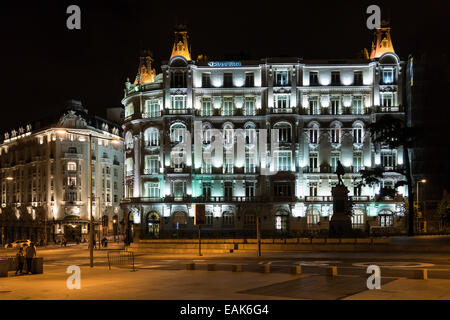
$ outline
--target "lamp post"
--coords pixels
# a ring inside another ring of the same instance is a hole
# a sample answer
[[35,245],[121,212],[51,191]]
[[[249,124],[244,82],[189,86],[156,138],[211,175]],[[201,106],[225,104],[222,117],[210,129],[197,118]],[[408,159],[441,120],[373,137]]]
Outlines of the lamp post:
[[110,140],[114,144],[120,143],[119,139],[114,138],[110,138],[98,136],[94,136],[90,133],[88,134],[70,130],[64,129],[57,129],[56,133],[61,135],[67,133],[71,133],[90,138],[89,139],[89,150],[88,154],[89,160],[89,184],[90,218],[89,244],[90,262],[90,268],[94,267],[94,259],[93,255],[94,241],[94,232],[95,232],[94,228],[93,207],[92,179],[92,138],[94,137],[106,140]]
[[423,183],[423,184],[427,182],[427,180],[425,179],[421,179],[416,182],[416,198],[417,212],[419,212],[419,184],[422,183]]

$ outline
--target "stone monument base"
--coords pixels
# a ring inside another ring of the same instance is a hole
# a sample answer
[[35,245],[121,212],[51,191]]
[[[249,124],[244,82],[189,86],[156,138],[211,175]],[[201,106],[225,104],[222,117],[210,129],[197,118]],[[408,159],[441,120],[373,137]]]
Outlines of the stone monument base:
[[350,202],[348,198],[348,189],[343,185],[339,185],[332,188],[333,204],[333,214],[330,221],[329,228],[329,238],[338,237],[350,237],[354,234],[352,226],[351,217],[348,213],[351,211]]

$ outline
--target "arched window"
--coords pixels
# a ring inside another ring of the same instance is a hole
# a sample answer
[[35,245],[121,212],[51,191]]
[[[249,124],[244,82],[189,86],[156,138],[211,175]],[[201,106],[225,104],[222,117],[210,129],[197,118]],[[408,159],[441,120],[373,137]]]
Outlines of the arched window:
[[226,123],[223,127],[223,132],[224,146],[226,147],[230,147],[233,145],[234,141],[234,134],[233,125],[230,123]]
[[330,133],[331,139],[331,143],[337,143],[337,144],[341,143],[341,125],[338,123],[334,123],[331,127],[331,135]]
[[157,128],[147,128],[144,133],[144,136],[145,146],[149,147],[150,146],[159,146],[160,142],[159,136],[159,132]]
[[355,209],[354,211],[353,209],[353,214],[351,218],[353,228],[358,227],[360,227],[364,225],[364,211],[360,209]]
[[131,132],[129,130],[125,135],[125,141],[126,149],[132,149],[133,147],[133,137]]
[[249,145],[252,145],[256,143],[256,127],[254,123],[250,122],[249,122],[244,125],[245,134],[245,143]]
[[175,143],[180,143],[184,141],[185,134],[186,130],[186,126],[182,123],[174,123],[170,128],[170,133],[171,141]]
[[309,226],[318,225],[318,224],[320,221],[320,211],[312,208],[307,211],[307,223]]
[[151,235],[155,237],[159,236],[160,217],[158,213],[154,211],[148,213],[146,218],[147,222],[147,232]]
[[276,231],[280,232],[284,232],[288,231],[289,215],[289,214],[287,211],[283,210],[278,210],[275,215],[275,227]]
[[291,142],[292,132],[291,126],[289,123],[285,122],[277,122],[273,127],[273,129],[277,129],[279,134],[279,142]]
[[309,142],[312,144],[318,144],[319,142],[319,125],[316,123],[312,123],[314,124],[310,125],[309,132]]
[[379,225],[382,227],[388,227],[393,226],[394,222],[394,217],[393,213],[390,210],[384,209],[379,212],[378,217],[379,221]]
[[353,126],[353,143],[355,143],[359,144],[363,143],[363,136],[364,132],[363,129],[363,125],[359,123],[355,123]]
[[203,143],[205,144],[209,144],[211,142],[212,126],[210,123],[204,123],[202,126],[203,139]]

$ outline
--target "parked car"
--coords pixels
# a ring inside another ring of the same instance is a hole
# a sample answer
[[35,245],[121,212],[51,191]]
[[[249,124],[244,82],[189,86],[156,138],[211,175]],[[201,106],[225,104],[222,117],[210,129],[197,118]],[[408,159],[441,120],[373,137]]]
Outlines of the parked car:
[[31,240],[16,240],[15,242],[9,243],[4,246],[6,248],[13,248],[26,247],[30,245],[31,244]]

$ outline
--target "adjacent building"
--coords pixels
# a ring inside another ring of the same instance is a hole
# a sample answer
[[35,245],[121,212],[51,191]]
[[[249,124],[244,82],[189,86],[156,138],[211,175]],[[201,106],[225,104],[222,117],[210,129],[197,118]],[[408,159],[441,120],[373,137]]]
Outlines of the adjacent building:
[[[79,101],[71,100],[60,113],[44,121],[37,121],[6,133],[0,147],[0,171],[1,199],[0,230],[3,244],[19,239],[30,239],[34,241],[59,241],[64,237],[71,241],[86,241],[89,229],[90,208],[89,193],[89,135],[92,135],[93,205],[93,216],[98,229],[102,236],[118,235],[120,231],[121,211],[119,204],[123,194],[123,145],[120,126],[115,123],[89,114]],[[120,139],[119,145],[111,144],[111,139]]]
[[[400,232],[406,225],[404,201],[407,190],[400,186],[396,198],[382,198],[377,195],[381,187],[392,187],[403,177],[395,173],[385,175],[382,185],[359,187],[360,170],[374,166],[394,167],[403,165],[403,150],[376,149],[366,128],[386,113],[404,119],[404,63],[395,53],[391,40],[390,29],[384,27],[376,30],[370,58],[347,60],[308,60],[300,58],[270,58],[253,61],[194,61],[191,57],[188,34],[184,26],[177,26],[170,61],[164,62],[158,75],[152,65],[154,61],[149,51],[142,55],[135,82],[126,82],[125,96],[122,101],[125,108],[125,120],[123,124],[125,151],[125,198],[122,202],[129,237],[192,236],[197,229],[194,225],[194,203],[206,203],[206,225],[202,226],[202,234],[213,236],[255,236],[256,217],[261,217],[263,235],[297,235],[326,232],[332,212],[331,188],[337,184],[336,166],[340,160],[346,171],[344,180],[354,204],[352,221],[355,229]],[[251,146],[263,129],[267,130],[270,150],[272,129],[278,129],[278,150],[269,154],[271,161]],[[211,163],[197,154],[211,152],[211,129],[221,129],[224,143],[223,160]],[[245,132],[245,153],[236,158],[236,133],[239,128]],[[194,128],[200,121],[203,132],[201,147],[194,144]],[[190,138],[193,150],[174,151],[173,146]],[[276,174],[264,174],[269,168]]]

